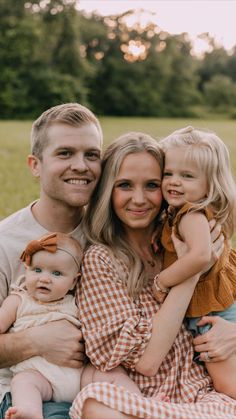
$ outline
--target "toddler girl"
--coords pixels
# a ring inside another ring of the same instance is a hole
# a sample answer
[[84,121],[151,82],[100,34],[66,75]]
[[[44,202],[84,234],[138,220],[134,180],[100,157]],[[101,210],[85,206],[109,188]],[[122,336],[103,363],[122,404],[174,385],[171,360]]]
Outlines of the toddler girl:
[[[176,285],[199,272],[210,257],[210,234],[208,221],[213,218],[222,225],[222,229],[225,239],[224,253],[207,274],[199,280],[186,314],[188,327],[194,333],[204,333],[211,328],[209,324],[198,328],[198,323],[201,317],[207,315],[217,315],[236,323],[236,252],[230,248],[230,241],[235,229],[236,199],[236,187],[231,173],[229,153],[224,143],[214,133],[189,127],[183,129],[176,131],[160,142],[165,154],[165,164],[162,185],[162,191],[165,199],[169,205],[162,233],[161,241],[164,248],[164,269],[155,279],[153,288],[156,299],[162,300],[168,292],[168,288]],[[222,362],[215,362],[208,351],[206,359],[206,366],[217,391],[222,392],[236,399],[236,355]],[[182,240],[186,243],[188,250],[185,255],[177,260],[171,238],[172,230]]]

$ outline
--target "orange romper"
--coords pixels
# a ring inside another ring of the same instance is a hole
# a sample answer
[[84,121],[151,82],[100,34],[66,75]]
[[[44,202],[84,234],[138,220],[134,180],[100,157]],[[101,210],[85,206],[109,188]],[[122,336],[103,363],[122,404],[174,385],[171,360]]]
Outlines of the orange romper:
[[[233,304],[236,299],[236,251],[229,246],[229,242],[225,237],[224,250],[218,261],[213,266],[210,270],[197,284],[187,311],[186,316],[189,317],[199,317],[207,314],[213,311],[219,312],[224,310]],[[189,211],[194,206],[191,204],[185,204],[174,216],[172,220],[170,214],[164,224],[161,238],[161,242],[165,250],[164,253],[164,268],[166,268],[177,260],[177,256],[171,239],[172,227],[174,227],[174,231],[177,237],[182,239],[179,232],[178,228],[181,217]],[[200,211],[206,215],[208,221],[213,218],[213,214],[210,208],[208,207]],[[200,237],[195,239],[200,241]]]

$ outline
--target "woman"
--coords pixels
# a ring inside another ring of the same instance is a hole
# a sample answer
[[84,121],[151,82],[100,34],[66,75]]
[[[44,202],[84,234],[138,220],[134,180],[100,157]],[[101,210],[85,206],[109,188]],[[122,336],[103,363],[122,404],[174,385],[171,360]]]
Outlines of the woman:
[[[106,383],[95,383],[86,387],[77,397],[70,412],[72,418],[78,418],[83,411],[83,418],[140,418],[144,417],[157,418],[206,418],[214,416],[221,418],[231,418],[236,416],[236,403],[226,396],[216,393],[211,386],[211,381],[204,368],[193,361],[192,337],[182,324],[184,316],[200,274],[171,289],[162,305],[158,305],[152,294],[153,279],[161,270],[161,252],[158,247],[158,240],[161,223],[162,197],[160,188],[162,175],[163,156],[157,143],[150,136],[139,133],[129,133],[117,139],[106,150],[103,161],[103,175],[94,194],[88,211],[85,225],[88,239],[92,245],[87,251],[84,259],[83,276],[78,289],[77,297],[87,354],[94,365],[102,371],[110,370],[120,365],[125,367],[129,375],[138,385],[144,397],[131,394],[121,387]],[[170,402],[161,402],[150,398],[161,392],[170,398]],[[177,248],[178,257],[182,250]]]

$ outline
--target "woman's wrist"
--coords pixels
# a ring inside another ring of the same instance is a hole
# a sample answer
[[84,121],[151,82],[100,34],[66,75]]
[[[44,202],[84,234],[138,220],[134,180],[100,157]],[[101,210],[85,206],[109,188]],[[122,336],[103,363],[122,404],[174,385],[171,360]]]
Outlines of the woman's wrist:
[[161,292],[165,294],[168,294],[170,290],[170,288],[165,287],[162,283],[160,279],[160,274],[158,274],[154,277],[154,281],[153,285],[155,289],[157,292]]

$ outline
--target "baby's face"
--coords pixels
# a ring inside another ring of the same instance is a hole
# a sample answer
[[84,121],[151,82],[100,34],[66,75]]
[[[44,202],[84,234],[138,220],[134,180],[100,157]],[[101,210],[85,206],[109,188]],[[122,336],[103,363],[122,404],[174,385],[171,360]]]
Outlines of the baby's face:
[[78,267],[71,256],[63,251],[57,249],[56,253],[52,253],[45,251],[40,251],[34,254],[32,258],[31,265],[26,267],[26,279],[25,284],[29,295],[41,302],[45,303],[58,300],[64,297],[68,292],[68,291],[73,289],[78,277]]

